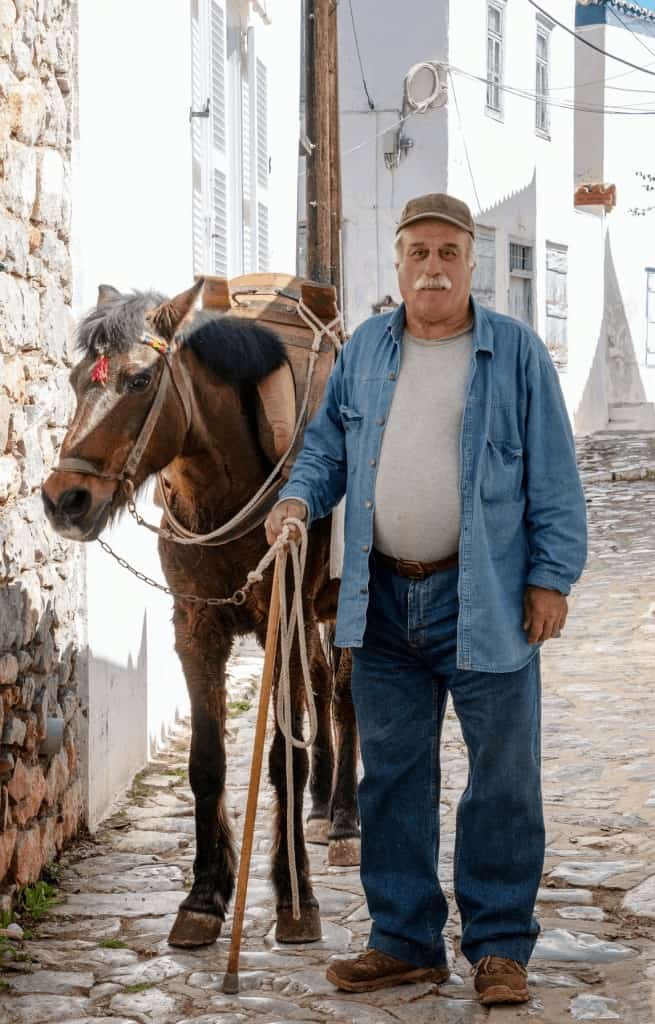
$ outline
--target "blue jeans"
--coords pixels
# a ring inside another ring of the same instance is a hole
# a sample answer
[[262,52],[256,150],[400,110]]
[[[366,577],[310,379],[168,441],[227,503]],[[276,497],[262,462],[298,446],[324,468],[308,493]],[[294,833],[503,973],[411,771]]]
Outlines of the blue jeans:
[[369,946],[421,967],[446,964],[443,930],[449,912],[438,878],[441,729],[449,692],[468,750],[469,780],[458,807],[454,861],[455,894],[462,925],[461,951],[472,964],[485,955],[505,956],[527,964],[540,930],[533,913],[542,870],[545,846],[540,774],[540,677],[538,652],[521,670],[500,675],[456,669],[457,568],[437,573],[421,581],[407,580],[380,563],[372,554],[370,597],[363,648],[353,650],[352,689],[359,729],[364,772],[359,791],[362,832],[361,876],[372,921]]

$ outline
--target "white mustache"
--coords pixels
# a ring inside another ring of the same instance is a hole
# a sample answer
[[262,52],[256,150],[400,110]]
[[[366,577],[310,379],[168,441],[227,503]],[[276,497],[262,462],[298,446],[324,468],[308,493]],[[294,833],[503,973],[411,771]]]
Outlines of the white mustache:
[[451,290],[453,286],[451,280],[444,274],[441,273],[433,277],[423,275],[419,278],[414,286],[415,290]]

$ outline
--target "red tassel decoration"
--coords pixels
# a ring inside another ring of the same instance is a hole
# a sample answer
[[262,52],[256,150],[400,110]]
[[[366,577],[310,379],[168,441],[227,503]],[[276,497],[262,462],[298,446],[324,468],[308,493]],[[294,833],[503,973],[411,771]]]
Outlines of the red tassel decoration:
[[99,357],[93,368],[91,375],[91,378],[94,383],[98,383],[103,387],[107,384],[109,377],[109,359],[104,355]]

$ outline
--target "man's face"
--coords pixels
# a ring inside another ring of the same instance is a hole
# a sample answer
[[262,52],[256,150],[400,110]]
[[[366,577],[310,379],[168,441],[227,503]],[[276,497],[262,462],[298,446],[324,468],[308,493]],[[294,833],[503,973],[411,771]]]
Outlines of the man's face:
[[403,230],[401,242],[400,261],[397,267],[399,289],[410,317],[436,323],[465,315],[469,303],[472,277],[471,254],[472,238],[467,232],[445,221],[427,219],[410,225]]

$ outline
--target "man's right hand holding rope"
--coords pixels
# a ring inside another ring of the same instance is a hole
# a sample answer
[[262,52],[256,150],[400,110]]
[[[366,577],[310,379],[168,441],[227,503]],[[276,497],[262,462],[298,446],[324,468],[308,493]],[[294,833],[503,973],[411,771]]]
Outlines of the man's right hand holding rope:
[[[307,507],[303,501],[290,499],[278,503],[271,511],[265,523],[266,538],[269,545],[273,545],[283,530],[285,520],[294,518],[305,522],[307,515]],[[300,540],[299,533],[296,527],[289,523],[289,539]]]

